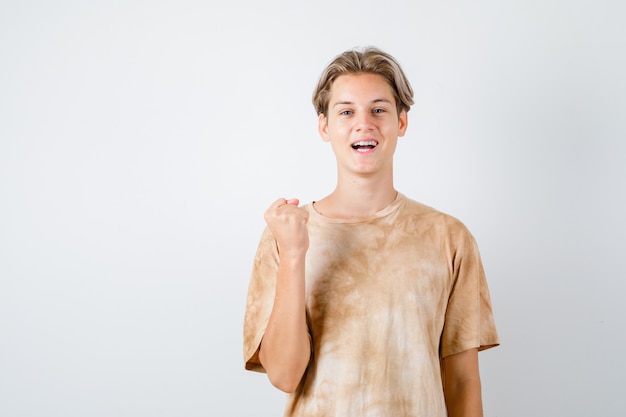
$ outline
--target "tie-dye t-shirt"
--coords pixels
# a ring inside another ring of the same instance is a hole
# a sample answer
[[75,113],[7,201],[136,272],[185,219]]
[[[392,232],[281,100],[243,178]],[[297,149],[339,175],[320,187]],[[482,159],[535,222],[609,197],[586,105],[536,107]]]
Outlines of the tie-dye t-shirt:
[[[440,365],[441,358],[472,348],[485,349],[499,344],[486,279],[475,240],[465,226],[457,219],[399,195],[393,203],[370,218],[356,221],[323,217],[310,204],[305,206],[310,213],[308,224],[310,243],[305,265],[307,318],[312,341],[312,357],[298,389],[288,397],[284,416],[311,417],[402,417],[446,417]],[[255,259],[249,287],[244,325],[244,357],[246,369],[265,372],[258,358],[258,351],[272,308],[278,259],[277,244],[267,228],[263,233]]]

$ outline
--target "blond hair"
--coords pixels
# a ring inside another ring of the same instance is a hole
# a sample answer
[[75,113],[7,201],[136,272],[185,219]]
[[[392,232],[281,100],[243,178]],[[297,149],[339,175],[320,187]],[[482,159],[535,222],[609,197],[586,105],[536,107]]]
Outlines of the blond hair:
[[317,113],[327,115],[331,89],[334,82],[339,76],[349,74],[369,73],[383,76],[392,88],[398,114],[403,110],[408,112],[413,102],[413,90],[407,78],[399,64],[393,56],[374,47],[367,47],[362,49],[353,49],[344,52],[333,59],[323,72],[314,91],[312,101]]

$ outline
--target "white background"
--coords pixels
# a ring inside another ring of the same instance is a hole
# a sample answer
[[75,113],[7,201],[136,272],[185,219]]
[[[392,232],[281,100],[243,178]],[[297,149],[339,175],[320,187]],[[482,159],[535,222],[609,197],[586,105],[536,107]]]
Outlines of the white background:
[[480,354],[486,416],[622,416],[626,387],[624,354],[626,321],[624,265],[626,150],[626,35],[624,2],[535,0],[471,1],[245,1],[0,1],[0,416],[279,416],[285,399],[262,375],[244,371],[241,340],[245,292],[266,206],[281,195],[307,201],[323,197],[334,188],[335,168],[331,148],[319,139],[310,95],[321,69],[337,54],[356,45],[376,45],[397,56],[417,93],[408,131],[396,151],[396,186],[404,194],[458,217],[469,227],[478,241],[488,275],[502,346]]

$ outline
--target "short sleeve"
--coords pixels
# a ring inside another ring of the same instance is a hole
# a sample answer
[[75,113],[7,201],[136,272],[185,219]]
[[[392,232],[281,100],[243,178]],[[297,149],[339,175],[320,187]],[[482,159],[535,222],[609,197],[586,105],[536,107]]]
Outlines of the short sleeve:
[[484,350],[500,344],[495,324],[491,300],[484,269],[476,242],[472,235],[463,227],[457,237],[451,240],[454,244],[452,262],[453,284],[448,301],[441,343],[441,356],[445,357],[474,348]]
[[245,369],[260,372],[265,372],[258,357],[260,344],[270,317],[273,305],[278,267],[278,254],[276,242],[267,226],[263,233],[255,256],[247,293],[246,308],[244,318],[243,345]]

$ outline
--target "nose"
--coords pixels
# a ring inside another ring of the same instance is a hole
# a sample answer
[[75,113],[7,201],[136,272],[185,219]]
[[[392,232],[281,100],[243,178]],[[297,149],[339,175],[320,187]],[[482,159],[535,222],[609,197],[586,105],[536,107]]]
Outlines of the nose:
[[371,130],[373,127],[373,115],[367,112],[361,112],[359,113],[358,113],[355,122],[356,120],[356,126],[357,130],[361,131],[364,130]]

